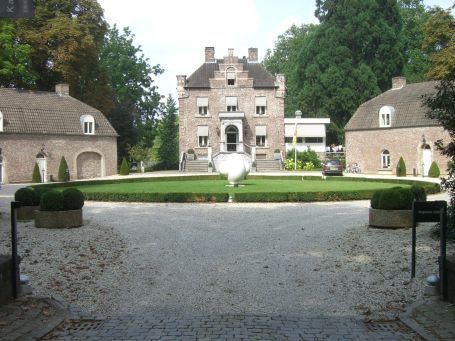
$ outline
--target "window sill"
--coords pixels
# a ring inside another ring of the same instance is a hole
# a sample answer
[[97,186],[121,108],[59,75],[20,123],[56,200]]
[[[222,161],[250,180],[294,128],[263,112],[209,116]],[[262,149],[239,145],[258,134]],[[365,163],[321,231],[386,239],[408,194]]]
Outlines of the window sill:
[[211,118],[211,115],[210,114],[206,115],[202,115],[196,114],[195,117],[198,118]]
[[261,115],[259,115],[255,113],[254,115],[253,113],[253,118],[259,118],[268,117],[271,116],[267,114]]

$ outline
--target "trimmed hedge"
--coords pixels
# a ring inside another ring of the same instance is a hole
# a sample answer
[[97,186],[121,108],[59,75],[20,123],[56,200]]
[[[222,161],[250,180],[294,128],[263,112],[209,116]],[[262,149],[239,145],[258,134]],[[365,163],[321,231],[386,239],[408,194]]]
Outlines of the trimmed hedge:
[[61,192],[57,190],[53,189],[42,194],[40,204],[40,210],[43,211],[59,211],[63,210],[64,207],[63,196]]
[[128,175],[129,173],[129,168],[128,164],[126,160],[126,158],[123,158],[120,169],[119,174],[122,175]]
[[420,201],[426,201],[426,194],[424,188],[420,186],[413,186],[409,188],[396,187],[388,189],[380,190],[376,191],[373,195],[370,202],[371,208],[375,209],[390,210],[408,210],[412,209],[412,205],[415,200]]
[[33,188],[27,187],[23,188],[21,188],[16,191],[14,196],[15,200],[16,201],[20,202],[22,206],[33,206],[34,204],[34,200],[35,194]]
[[63,155],[60,161],[58,172],[58,177],[59,181],[64,182],[68,181],[70,180],[70,176],[69,172],[68,165],[64,156]]
[[44,193],[49,191],[53,189],[54,188],[53,186],[45,185],[42,185],[38,186],[33,186],[34,192],[34,205],[38,206],[39,205],[40,205],[41,198]]
[[428,176],[434,178],[438,178],[440,175],[440,170],[436,162],[434,161],[433,161],[429,169]]
[[63,209],[66,210],[77,210],[81,209],[84,205],[84,194],[79,190],[75,188],[67,188],[62,191],[63,199]]
[[106,201],[135,202],[227,202],[229,198],[229,193],[112,193],[94,192],[92,193],[84,193],[85,200]]
[[399,177],[405,177],[406,175],[406,166],[403,157],[400,157],[399,161],[397,165],[396,172],[396,176]]
[[303,202],[326,201],[358,200],[366,199],[370,199],[375,191],[372,190],[365,190],[361,191],[351,191],[317,192],[263,192],[241,193],[235,193],[235,202]]
[[32,175],[32,182],[34,183],[38,183],[42,182],[41,176],[38,164],[36,162],[35,164]]

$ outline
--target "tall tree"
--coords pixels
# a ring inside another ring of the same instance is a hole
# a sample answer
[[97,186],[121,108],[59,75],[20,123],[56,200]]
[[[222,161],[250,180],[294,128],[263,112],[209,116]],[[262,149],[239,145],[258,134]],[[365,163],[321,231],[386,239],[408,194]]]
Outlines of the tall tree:
[[330,116],[332,123],[329,128],[328,143],[343,142],[343,128],[357,107],[363,102],[389,88],[392,77],[401,74],[403,63],[402,45],[400,40],[401,22],[397,0],[319,0],[317,4],[316,14],[321,22],[304,42],[298,61],[296,73],[297,84],[302,90],[300,96],[302,110],[308,114],[318,116]]
[[315,25],[303,25],[299,26],[293,25],[290,28],[277,38],[273,50],[268,49],[265,57],[263,63],[267,70],[274,74],[285,73],[286,79],[287,95],[285,99],[285,116],[290,117],[294,116],[295,111],[299,109],[299,89],[296,83],[295,74],[295,67],[304,41],[310,32],[315,29]]
[[161,143],[158,149],[159,164],[161,169],[177,169],[179,160],[178,149],[178,132],[177,109],[175,101],[170,94],[167,99],[163,114],[158,127],[158,136]]
[[438,7],[429,10],[429,17],[424,26],[424,37],[422,47],[428,54],[432,64],[428,73],[428,77],[432,79],[448,79],[455,68],[455,20],[448,10],[444,10]]
[[100,45],[108,28],[103,16],[103,11],[97,0],[35,0],[35,17],[17,20],[18,33],[20,40],[30,45],[34,51],[32,57],[33,69],[38,75],[36,86],[39,90],[51,91],[56,83],[63,82],[70,84],[70,94],[75,97],[105,112],[112,107],[109,96],[109,87],[107,83],[107,76],[100,67],[98,58]]
[[422,49],[422,45],[424,37],[424,25],[429,16],[424,4],[422,0],[399,0],[400,14],[402,19],[403,25],[401,36],[403,47],[403,51],[405,59],[404,63],[403,74],[410,83],[424,81],[427,79],[426,75],[430,67],[430,62],[428,58],[428,54]]
[[143,56],[140,46],[136,47],[133,42],[134,36],[128,28],[124,28],[122,34],[115,25],[108,31],[102,46],[100,56],[102,66],[110,76],[110,84],[113,90],[112,97],[115,107],[108,114],[108,118],[120,135],[118,141],[120,157],[125,156],[130,147],[141,141],[148,147],[151,147],[154,136],[155,122],[155,117],[159,110],[161,97],[154,83],[153,77],[164,72],[159,65],[150,66],[147,59]]
[[13,22],[7,19],[0,19],[0,87],[33,87],[36,79],[36,74],[32,71],[31,60],[32,49],[30,45],[22,43],[16,36],[16,28]]

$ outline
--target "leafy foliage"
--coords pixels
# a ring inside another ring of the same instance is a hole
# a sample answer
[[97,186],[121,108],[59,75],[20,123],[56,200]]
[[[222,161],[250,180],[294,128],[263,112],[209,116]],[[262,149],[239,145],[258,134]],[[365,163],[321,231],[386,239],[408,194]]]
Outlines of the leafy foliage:
[[29,187],[24,187],[26,188],[21,188],[16,191],[14,195],[15,201],[17,201],[21,203],[21,205],[26,206],[33,206],[34,202],[34,191],[33,189]]
[[377,209],[388,210],[407,210],[412,209],[412,204],[415,199],[413,192],[411,192],[410,188],[391,188],[393,189],[383,190],[380,195],[377,204]]
[[407,176],[406,175],[406,166],[403,157],[400,157],[399,161],[396,168],[396,176],[401,177]]
[[[317,154],[314,150],[309,149],[305,151],[297,151],[296,155],[297,157],[297,161],[301,161],[302,165],[299,169],[302,169],[304,164],[311,162],[315,168],[320,168],[322,165]],[[286,159],[292,160],[292,163],[294,163],[295,155],[295,150],[294,148],[292,149],[287,151],[286,155]]]
[[122,162],[120,168],[119,174],[122,175],[128,175],[129,173],[129,168],[128,163],[125,157],[124,159],[123,157]]
[[389,88],[391,78],[401,73],[403,65],[402,44],[399,38],[401,30],[401,19],[396,1],[389,0],[385,1],[371,0],[359,1],[341,0],[319,0],[317,4],[317,15],[321,23],[305,40],[298,60],[296,78],[298,87],[302,88],[300,95],[302,111],[313,116],[331,118],[327,139],[329,143],[338,143],[344,141],[343,127],[360,104]]
[[71,180],[70,179],[70,175],[68,167],[68,165],[64,156],[63,155],[60,161],[58,172],[58,177],[59,181],[63,182]]
[[32,176],[32,182],[35,183],[40,183],[42,181],[40,172],[39,167],[37,163],[35,163]]
[[43,211],[60,211],[64,209],[64,205],[63,196],[61,192],[57,190],[53,189],[42,194],[40,202],[40,210]]

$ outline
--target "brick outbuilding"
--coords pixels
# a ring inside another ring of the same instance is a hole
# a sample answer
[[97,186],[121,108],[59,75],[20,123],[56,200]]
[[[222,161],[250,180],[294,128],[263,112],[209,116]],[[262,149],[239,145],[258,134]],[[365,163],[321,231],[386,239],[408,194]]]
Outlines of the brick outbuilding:
[[82,179],[117,174],[117,133],[106,118],[101,112],[74,98],[69,95],[69,87],[65,84],[57,84],[55,92],[30,91],[5,88],[0,88],[0,179],[2,183],[15,182],[30,182],[35,164],[39,166],[43,181],[58,180],[58,168],[63,155],[68,164],[71,179]]
[[426,116],[428,109],[423,102],[423,97],[435,93],[436,82],[427,82],[407,84],[405,78],[397,77],[392,80],[392,88],[376,97],[364,103],[359,107],[345,127],[346,153],[346,164],[358,163],[363,173],[376,174],[395,174],[395,169],[401,156],[405,161],[407,173],[411,175],[427,176],[432,161],[436,162],[444,175],[447,171],[447,165],[448,159],[436,149],[435,142],[441,139],[447,143],[450,139],[449,135],[437,121],[431,119]]

